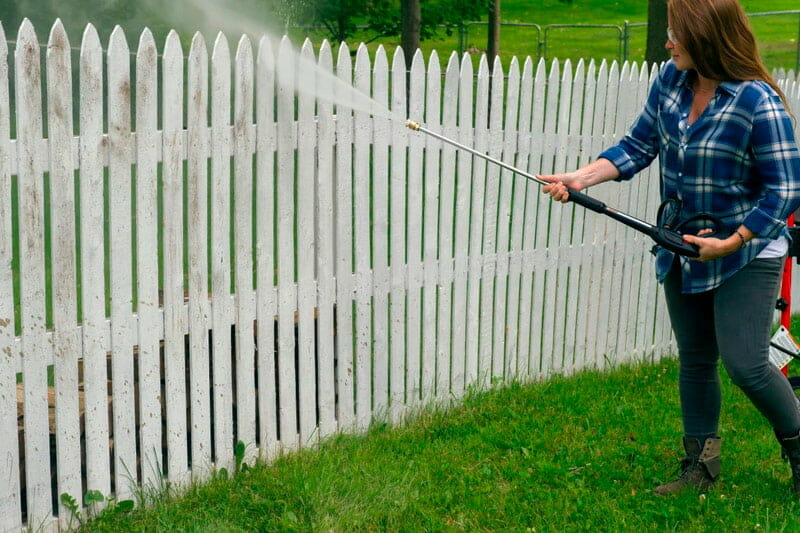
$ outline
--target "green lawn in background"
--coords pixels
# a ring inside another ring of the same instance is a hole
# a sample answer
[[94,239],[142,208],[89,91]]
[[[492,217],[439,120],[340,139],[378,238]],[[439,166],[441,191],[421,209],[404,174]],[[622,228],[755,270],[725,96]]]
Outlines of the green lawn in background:
[[[595,0],[574,0],[570,4],[553,0],[540,0],[533,2],[522,0],[511,0],[502,2],[501,21],[508,23],[535,23],[542,27],[551,24],[604,24],[622,27],[627,22],[631,24],[647,23],[647,3],[641,0],[630,0],[614,2]],[[619,30],[611,28],[573,28],[553,30],[548,34],[547,58],[572,59],[620,60]],[[760,45],[760,49],[768,68],[797,68],[797,41],[800,30],[800,15],[774,15],[766,17],[752,17],[751,23]],[[501,57],[506,68],[512,56],[522,59],[528,56],[536,57],[539,37],[534,29],[503,26],[500,39]],[[420,46],[426,58],[435,49],[444,65],[451,53],[459,48],[458,34],[442,35],[422,42]],[[760,13],[781,11],[800,10],[797,0],[752,0],[741,2],[747,13]],[[646,41],[646,27],[630,28],[629,60],[643,61]],[[486,26],[470,26],[467,46],[479,51],[486,48]],[[372,50],[381,43],[392,52],[399,44],[399,38],[374,40],[369,46]],[[372,39],[372,34],[362,33],[349,40],[355,44]],[[291,33],[295,42],[301,42],[305,34]],[[319,42],[325,35],[318,33],[310,35],[313,41]]]

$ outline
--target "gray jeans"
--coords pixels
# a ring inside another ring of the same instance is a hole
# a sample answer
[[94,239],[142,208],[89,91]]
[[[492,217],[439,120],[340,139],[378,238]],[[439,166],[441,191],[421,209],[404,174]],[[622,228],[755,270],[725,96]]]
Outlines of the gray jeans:
[[775,304],[779,289],[783,258],[768,259],[756,259],[714,290],[696,294],[682,294],[679,262],[675,262],[664,282],[664,289],[673,330],[677,341],[680,361],[679,389],[685,435],[702,440],[717,434],[720,409],[720,390],[717,360],[721,359],[733,383],[739,387],[770,423],[780,437],[797,435],[800,430],[800,413],[797,408],[795,396],[788,381],[769,360],[769,340]]

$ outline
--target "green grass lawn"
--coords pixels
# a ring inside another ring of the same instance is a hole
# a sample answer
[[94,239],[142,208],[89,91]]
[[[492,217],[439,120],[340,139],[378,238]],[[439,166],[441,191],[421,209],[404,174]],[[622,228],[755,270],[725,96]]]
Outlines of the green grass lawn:
[[178,499],[161,496],[146,511],[108,512],[88,524],[84,531],[689,531],[800,531],[800,506],[790,496],[789,466],[781,461],[778,447],[766,422],[724,375],[721,433],[723,440],[723,472],[719,483],[705,494],[692,490],[673,497],[657,497],[651,489],[674,475],[679,460],[681,427],[677,393],[677,365],[674,359],[656,363],[622,367],[607,373],[584,372],[569,378],[470,395],[463,404],[448,411],[425,412],[403,427],[392,429],[379,424],[365,436],[339,436],[315,451],[306,451],[280,459],[271,466],[258,466],[229,479],[221,475]]

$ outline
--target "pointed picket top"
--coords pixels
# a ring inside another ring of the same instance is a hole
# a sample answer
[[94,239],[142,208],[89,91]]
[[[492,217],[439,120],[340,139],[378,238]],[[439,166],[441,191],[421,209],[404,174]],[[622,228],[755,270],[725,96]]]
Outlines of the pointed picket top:
[[586,67],[584,58],[580,58],[578,61],[575,69],[576,73],[580,71],[585,72]]
[[497,75],[504,76],[504,68],[501,60],[499,56],[495,56],[492,66],[492,70],[493,76]]
[[508,74],[509,77],[519,77],[520,73],[519,62],[515,55],[511,60],[509,65]]
[[226,35],[220,31],[217,35],[214,42],[212,56],[212,61],[218,61],[222,56],[230,58],[230,51],[228,41]]
[[306,37],[303,42],[301,46],[301,53],[307,54],[307,50],[311,52],[313,55],[314,49],[314,47],[312,42],[310,38]]
[[431,51],[428,61],[428,70],[429,74],[434,68],[438,72],[440,72],[441,68],[438,52],[435,49]]
[[288,49],[294,50],[294,47],[290,38],[288,35],[283,35],[279,41],[279,53],[282,49],[284,51]]
[[368,66],[370,62],[369,52],[365,44],[361,43],[357,49],[356,54],[356,59],[355,63],[357,70],[360,65],[364,65],[366,63]]
[[276,66],[277,69],[276,76],[280,91],[285,91],[288,86],[294,91],[294,79],[296,67],[295,56],[296,52],[288,36],[283,36],[280,41],[278,47]]
[[116,54],[129,54],[129,49],[123,28],[119,25],[116,25],[112,31],[109,38],[108,55],[110,58]]
[[367,48],[363,43],[357,48],[354,72],[354,86],[361,90],[367,94],[371,94],[370,85],[368,81],[371,67],[369,53]]
[[572,67],[572,62],[569,58],[565,60],[564,60],[562,72],[563,72],[562,79],[567,81],[570,77],[571,79]]
[[48,41],[47,54],[69,52],[70,48],[69,40],[63,24],[60,18],[57,18],[53,25],[52,25]]
[[324,50],[325,52],[331,54],[332,57],[332,48],[330,43],[328,39],[323,39],[323,40],[320,45],[319,52],[320,56]]
[[327,40],[324,40],[320,46],[317,64],[316,77],[315,81],[317,89],[317,93],[323,97],[318,101],[319,115],[325,119],[320,122],[322,127],[326,130],[332,127],[328,125],[327,121],[330,120],[335,99],[333,96],[333,90],[334,86],[337,81],[333,76],[333,60],[331,47]]
[[387,88],[388,80],[387,76],[388,72],[388,60],[384,45],[379,45],[375,53],[372,73],[375,87],[374,92],[377,92],[378,87],[380,87],[381,94],[380,96],[376,95],[376,100],[383,106],[387,107],[388,87]]
[[207,49],[205,39],[201,32],[197,31],[193,36],[190,46],[189,56],[190,60],[193,59],[197,60],[207,55]]
[[522,72],[522,78],[529,77],[533,78],[533,62],[531,57],[527,56],[524,62]]
[[418,68],[421,64],[424,69],[424,57],[421,50],[417,49],[412,58],[410,65],[411,70],[415,70],[413,69]]
[[650,83],[652,83],[658,75],[658,74],[660,70],[659,66],[657,63],[653,63],[650,67],[650,72],[649,77]]
[[35,29],[32,23],[29,18],[25,17],[22,22],[18,30],[17,37],[17,42],[27,40],[31,40],[31,38],[36,41],[36,36]]
[[352,61],[350,51],[346,43],[342,41],[339,46],[337,56],[337,74],[341,79],[346,71],[343,69],[352,70]]
[[81,61],[88,60],[92,57],[102,53],[102,49],[98,32],[93,24],[88,23],[84,30],[81,43],[81,49],[80,53]]
[[410,62],[406,63],[405,55],[400,46],[396,47],[392,56],[392,70],[396,71],[399,69],[406,70],[408,64],[410,66]]
[[612,71],[616,75],[620,70],[620,66],[617,60],[612,60],[609,66],[609,72],[611,75]]
[[274,52],[272,41],[268,36],[264,35],[259,41],[257,56],[257,63],[263,67],[273,70],[275,61]]
[[461,69],[462,76],[472,76],[473,67],[472,60],[470,54],[466,53],[462,55],[461,62],[460,71]]
[[180,55],[182,59],[183,52],[182,47],[178,33],[174,29],[169,32],[166,39],[164,50],[163,54],[165,58],[168,56],[175,56]]
[[[33,25],[29,19],[25,18],[20,26],[17,36],[17,40],[15,52],[15,56],[21,60],[24,57],[30,57],[29,61],[34,61],[37,66],[39,63],[38,47],[39,48],[37,37]],[[21,74],[17,72],[17,78]]]
[[242,34],[237,45],[236,58],[236,62],[248,61],[252,62],[253,53],[251,41],[247,34]]
[[379,60],[388,66],[388,57],[384,46],[381,43],[377,48],[375,54],[375,60],[376,65]]
[[150,53],[150,50],[155,48],[156,45],[154,37],[151,31],[147,26],[142,31],[139,38],[138,48],[137,55],[142,52],[146,53]]

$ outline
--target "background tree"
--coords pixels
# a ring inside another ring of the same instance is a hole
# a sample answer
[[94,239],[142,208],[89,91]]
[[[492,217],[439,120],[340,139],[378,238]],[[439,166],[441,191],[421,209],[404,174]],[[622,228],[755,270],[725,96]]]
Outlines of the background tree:
[[666,39],[666,33],[668,24],[667,19],[667,0],[648,0],[647,44],[646,45],[645,60],[650,64],[657,64],[667,59],[668,55],[664,47]]
[[495,58],[499,53],[501,21],[501,0],[490,0],[488,12],[488,31],[486,55],[490,66],[493,64]]
[[401,48],[403,49],[407,64],[410,63],[411,59],[418,48],[420,44],[421,12],[420,0],[401,0]]

